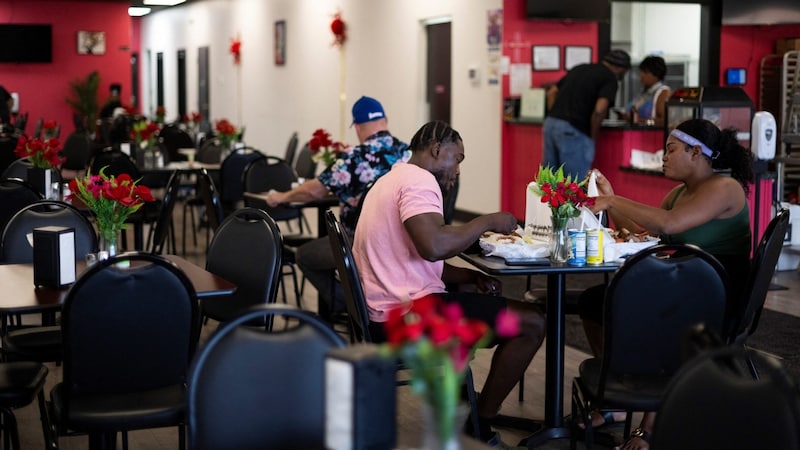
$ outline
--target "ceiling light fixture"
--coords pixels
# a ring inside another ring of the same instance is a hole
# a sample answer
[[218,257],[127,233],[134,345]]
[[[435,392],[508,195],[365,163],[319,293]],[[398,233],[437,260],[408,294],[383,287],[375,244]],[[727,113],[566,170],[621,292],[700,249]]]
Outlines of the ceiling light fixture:
[[185,2],[185,0],[144,0],[143,4],[147,5],[156,6],[174,6],[179,4]]
[[134,17],[140,17],[148,14],[151,12],[151,8],[147,7],[133,7],[133,6],[128,8],[128,12],[129,16]]

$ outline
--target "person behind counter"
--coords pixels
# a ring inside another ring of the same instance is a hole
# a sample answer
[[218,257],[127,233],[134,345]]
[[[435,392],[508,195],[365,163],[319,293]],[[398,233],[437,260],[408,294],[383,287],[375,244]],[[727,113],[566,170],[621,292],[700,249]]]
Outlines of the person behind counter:
[[659,56],[648,56],[639,63],[640,82],[643,88],[642,93],[628,104],[625,110],[620,113],[620,118],[629,122],[660,126],[664,125],[666,103],[671,93],[671,88],[663,83],[667,70],[666,64],[663,58]]
[[[607,179],[596,170],[599,195],[591,209],[595,212],[606,210],[617,229],[626,228],[632,232],[646,231],[650,234],[660,236],[662,242],[694,244],[716,257],[728,272],[732,292],[742,294],[750,267],[751,233],[747,196],[749,184],[753,182],[752,157],[750,150],[739,145],[735,129],[720,130],[713,122],[702,119],[691,119],[678,125],[667,138],[663,160],[663,172],[666,177],[681,183],[670,191],[662,201],[660,207],[653,207],[616,195]],[[604,286],[595,286],[584,291],[579,300],[579,310],[587,337],[594,354],[600,356],[603,351],[602,317],[604,293]],[[631,438],[619,448],[625,450],[644,450],[649,448],[647,440],[654,424],[655,413],[645,413],[640,426],[631,433]],[[593,426],[597,427],[623,419],[609,414],[593,413]],[[717,172],[725,169],[730,169],[730,177]],[[742,297],[733,299],[742,303]]]
[[623,50],[613,50],[606,55],[600,63],[579,65],[573,68],[546,92],[548,114],[543,125],[544,148],[542,165],[554,167],[564,166],[564,172],[578,178],[586,174],[592,165],[595,153],[595,141],[600,130],[601,122],[606,118],[609,107],[613,106],[619,82],[630,67],[630,56]]

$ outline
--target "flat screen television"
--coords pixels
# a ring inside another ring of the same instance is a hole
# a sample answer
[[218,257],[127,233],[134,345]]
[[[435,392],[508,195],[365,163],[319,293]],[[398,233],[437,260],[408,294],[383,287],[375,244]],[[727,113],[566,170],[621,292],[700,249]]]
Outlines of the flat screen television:
[[526,0],[526,15],[528,19],[559,20],[589,21],[606,22],[610,22],[611,6],[611,0]]
[[0,62],[13,63],[47,63],[52,62],[52,26],[44,24],[0,24],[0,58]]

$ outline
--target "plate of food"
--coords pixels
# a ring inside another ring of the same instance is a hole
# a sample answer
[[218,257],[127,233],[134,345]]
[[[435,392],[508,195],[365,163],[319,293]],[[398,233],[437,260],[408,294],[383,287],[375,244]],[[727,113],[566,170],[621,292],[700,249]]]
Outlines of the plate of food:
[[531,236],[524,233],[521,228],[517,228],[517,230],[507,234],[492,232],[487,232],[483,234],[479,240],[479,244],[484,254],[488,256],[496,256],[505,259],[508,264],[530,264],[535,263],[544,264],[546,260],[549,264],[549,243],[535,239]]
[[609,262],[616,261],[623,257],[630,255],[657,244],[660,242],[660,238],[650,235],[645,231],[634,233],[624,228],[616,230],[607,229],[609,235],[613,238],[613,242],[604,245],[604,261]]

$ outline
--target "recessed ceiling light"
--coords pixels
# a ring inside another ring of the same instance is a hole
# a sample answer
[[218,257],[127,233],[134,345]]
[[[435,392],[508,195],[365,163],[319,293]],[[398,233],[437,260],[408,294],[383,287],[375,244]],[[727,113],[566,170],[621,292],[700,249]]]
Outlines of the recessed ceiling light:
[[138,17],[146,15],[150,13],[151,12],[151,8],[147,7],[130,7],[129,6],[128,11],[129,16],[134,17]]
[[147,5],[160,6],[174,6],[179,4],[185,2],[185,0],[144,0],[143,4]]

